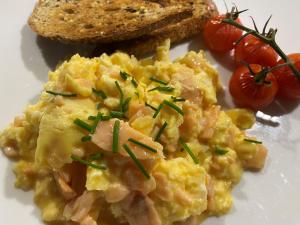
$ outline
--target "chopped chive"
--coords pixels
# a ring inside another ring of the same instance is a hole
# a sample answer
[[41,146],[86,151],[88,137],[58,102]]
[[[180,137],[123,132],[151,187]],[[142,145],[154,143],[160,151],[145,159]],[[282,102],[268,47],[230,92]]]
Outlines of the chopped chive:
[[101,103],[99,103],[96,105],[96,108],[98,111],[101,107]]
[[94,123],[92,127],[92,129],[91,133],[94,134],[98,125],[98,124],[102,119],[102,114],[99,112],[95,118]]
[[116,153],[118,152],[119,140],[120,123],[120,121],[118,120],[116,120],[114,124],[113,131],[113,139],[112,150],[115,154]]
[[154,77],[150,77],[150,80],[154,82],[159,83],[163,85],[167,85],[168,83],[164,81],[158,79]]
[[183,111],[178,106],[171,102],[166,100],[164,100],[163,103],[168,106],[170,107],[177,112],[182,115],[184,115]]
[[138,87],[138,84],[136,80],[132,77],[131,81],[132,85],[136,88]]
[[71,97],[76,97],[77,95],[78,94],[72,93],[62,93],[51,91],[46,91],[46,93],[56,96]]
[[126,81],[129,75],[129,74],[123,71],[120,71],[120,75],[122,79]]
[[252,143],[261,144],[263,143],[260,141],[249,139],[244,139],[244,141]]
[[90,167],[101,170],[105,170],[107,169],[106,167],[102,165],[98,165],[82,159],[74,155],[72,155],[71,158],[75,161],[79,162]]
[[137,145],[146,149],[152,152],[157,153],[157,150],[147,145],[132,138],[129,138],[128,141],[135,144],[136,145]]
[[174,102],[182,102],[187,101],[183,98],[177,98],[173,96],[171,96],[171,98],[173,101]]
[[89,156],[89,160],[92,160],[90,161],[94,160],[98,160],[103,157],[103,154],[98,152],[98,153],[93,154]]
[[122,108],[122,112],[126,112],[128,110],[129,104],[131,100],[131,97],[128,97],[123,103]]
[[155,111],[158,109],[156,108],[155,107],[151,105],[146,102],[145,105],[145,106],[149,107]]
[[123,112],[115,111],[111,111],[110,114],[111,117],[114,118],[124,118],[124,113]]
[[184,141],[180,138],[179,141],[185,151],[190,155],[193,160],[195,164],[199,164],[199,161],[192,151]]
[[81,138],[82,143],[83,142],[87,142],[91,141],[92,137],[88,135],[89,136],[85,136]]
[[83,129],[84,129],[91,133],[92,131],[92,126],[81,120],[77,118],[77,119],[74,120],[74,124],[75,124]]
[[167,126],[168,125],[167,122],[164,122],[164,123],[158,132],[154,140],[157,141],[159,141],[160,138],[163,133],[164,130]]
[[153,116],[153,118],[156,118],[163,107],[163,104],[161,103],[156,110]]
[[95,94],[99,97],[103,99],[106,99],[107,97],[107,95],[101,90],[97,90],[93,88],[94,89],[92,89]]
[[[98,116],[99,118],[98,119],[100,119],[100,121],[107,121],[111,119],[111,117],[110,116],[106,116],[101,113],[98,113]],[[97,116],[90,116],[89,115],[88,120],[95,121],[97,118],[98,117]]]
[[119,92],[120,97],[120,101],[119,106],[120,104],[120,111],[122,108],[124,95],[122,90],[120,86],[118,81],[115,81],[115,84]]
[[89,115],[88,120],[92,120],[92,121],[96,120],[96,116],[90,116]]
[[176,88],[165,86],[166,87],[160,86],[153,88],[147,91],[149,92],[157,90],[157,91],[166,92],[173,92],[175,89]]
[[218,155],[224,155],[228,153],[228,150],[223,149],[217,146],[215,148],[215,153]]
[[101,121],[107,121],[111,119],[111,116],[105,115],[101,115]]
[[123,147],[124,149],[132,159],[138,168],[140,169],[144,176],[148,179],[150,179],[150,176],[143,165],[136,157],[132,151],[130,149],[128,145],[124,144]]

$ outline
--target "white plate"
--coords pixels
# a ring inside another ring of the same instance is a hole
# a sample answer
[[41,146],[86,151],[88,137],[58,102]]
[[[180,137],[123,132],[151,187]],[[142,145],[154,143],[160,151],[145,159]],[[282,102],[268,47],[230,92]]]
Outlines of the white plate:
[[[261,138],[270,151],[266,167],[260,174],[246,173],[239,185],[234,189],[234,207],[228,215],[217,218],[212,218],[206,221],[204,225],[281,225],[285,224],[292,225],[300,224],[299,220],[300,184],[300,155],[298,151],[300,147],[300,108],[292,104],[282,105],[276,103],[265,112],[279,121],[279,126],[271,126],[258,122],[252,132]],[[21,113],[28,103],[33,103],[42,89],[42,83],[47,80],[47,73],[49,69],[53,69],[56,63],[67,55],[82,50],[79,46],[73,48],[60,44],[38,38],[29,28],[26,22],[34,4],[35,0],[0,0],[0,23],[1,31],[0,54],[0,129],[4,128],[16,115]],[[254,0],[250,1],[242,0],[235,0],[236,4],[242,9],[248,8],[252,10],[242,16],[244,23],[251,25],[249,15],[253,16],[261,27],[270,14],[274,14],[271,24],[279,28],[278,41],[286,52],[300,52],[300,32],[298,28],[300,1],[266,0]],[[26,224],[41,225],[39,212],[32,202],[32,193],[26,193],[13,187],[14,177],[11,168],[12,164],[1,153],[0,158],[0,224],[7,225],[22,225]],[[223,84],[226,88],[232,65],[226,57],[214,56],[208,53],[210,60],[217,65],[221,73]],[[172,51],[172,58],[183,54],[188,50],[198,50],[203,45],[199,37],[189,42],[176,47]],[[223,100],[224,104],[231,104],[230,98],[226,92],[226,96]],[[220,10],[224,9],[223,0],[216,0]]]

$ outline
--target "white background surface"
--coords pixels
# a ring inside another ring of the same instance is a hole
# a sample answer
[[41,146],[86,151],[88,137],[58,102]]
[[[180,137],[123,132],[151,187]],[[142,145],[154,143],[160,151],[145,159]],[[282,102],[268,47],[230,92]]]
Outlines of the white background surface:
[[[234,190],[234,207],[228,215],[218,218],[211,218],[203,224],[208,225],[300,225],[300,205],[300,121],[300,109],[296,104],[290,103],[281,104],[277,102],[263,112],[274,116],[279,121],[279,125],[273,126],[258,122],[252,132],[259,136],[269,150],[269,155],[266,167],[260,174],[246,173],[241,182]],[[22,1],[18,0],[0,0],[0,23],[1,31],[0,54],[0,129],[4,128],[16,115],[21,113],[27,103],[34,103],[42,88],[42,83],[46,81],[48,70],[54,68],[57,62],[81,48],[71,48],[67,46],[38,38],[29,28],[26,23],[35,1],[31,0]],[[300,14],[300,1],[294,0],[287,1],[279,0],[235,0],[240,9],[248,8],[251,10],[242,16],[244,24],[251,25],[249,15],[253,16],[261,27],[270,14],[274,15],[271,24],[279,28],[278,41],[287,53],[300,52],[300,32],[299,28]],[[39,212],[32,202],[32,194],[15,189],[13,185],[14,176],[11,170],[11,163],[0,152],[0,225],[41,225]],[[232,65],[227,57],[214,56],[208,53],[209,58],[220,70],[225,92]],[[172,51],[172,58],[181,55],[188,50],[198,50],[203,47],[200,36],[187,43],[176,47]],[[225,97],[220,97],[224,105],[230,105],[230,98],[227,91]],[[220,10],[224,9],[223,0],[217,0],[216,2]]]

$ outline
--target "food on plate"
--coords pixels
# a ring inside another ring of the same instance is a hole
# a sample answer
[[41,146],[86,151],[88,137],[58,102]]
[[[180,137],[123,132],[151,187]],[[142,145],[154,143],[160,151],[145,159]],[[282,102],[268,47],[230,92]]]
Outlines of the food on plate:
[[[223,19],[227,18],[227,14],[223,15],[217,15],[208,20],[206,24],[205,25],[203,34],[204,38],[204,40],[209,49],[213,51],[214,52],[222,53],[226,53],[233,49],[235,45],[236,41],[238,41],[241,37],[243,33],[244,32],[240,29],[231,25],[223,23]],[[235,9],[237,8],[233,8],[231,14],[234,19],[237,23],[241,23],[240,19],[238,17],[240,13]]]
[[97,43],[98,47],[94,50],[94,55],[98,56],[103,50],[108,51],[121,50],[131,54],[141,56],[154,51],[165,39],[171,39],[171,43],[177,43],[201,32],[206,21],[212,16],[217,14],[217,9],[212,0],[164,0],[148,1],[142,0],[134,1],[124,0],[102,1],[89,0],[87,1],[75,1],[40,0],[37,4],[29,20],[29,24],[33,30],[43,37],[60,40],[66,42]]
[[156,57],[140,60],[121,52],[110,55],[105,54],[95,58],[85,58],[75,55],[69,60],[63,63],[54,71],[49,73],[49,80],[46,84],[38,102],[33,105],[29,105],[22,116],[18,116],[0,135],[0,145],[5,155],[16,160],[14,170],[16,177],[16,187],[26,190],[34,189],[34,201],[41,210],[42,218],[47,223],[91,225],[101,224],[160,225],[197,224],[198,220],[214,215],[221,215],[229,211],[233,203],[231,192],[233,188],[239,181],[245,169],[259,170],[263,168],[267,153],[262,143],[238,128],[250,128],[255,120],[250,111],[241,109],[223,111],[217,103],[216,93],[220,88],[218,73],[208,62],[203,52],[190,52],[172,62],[169,57],[170,41],[166,41],[163,46],[158,47]]
[[[239,11],[235,5],[230,12],[213,18],[207,22],[204,31],[204,38],[209,48],[214,51],[221,53],[227,53],[234,48],[234,58],[237,63],[238,67],[234,72],[230,80],[229,89],[235,103],[241,107],[248,107],[254,110],[257,110],[268,106],[272,103],[276,96],[292,99],[300,99],[300,58],[299,54],[286,55],[276,42],[277,29],[270,28],[267,33],[267,29],[271,16],[264,25],[262,32],[260,32],[253,18],[254,30],[242,25],[238,15],[248,10]],[[282,60],[277,61],[279,55]]]
[[[279,88],[278,95],[281,97],[291,99],[300,99],[300,79],[299,79],[295,76],[293,72],[288,66],[285,66],[274,70],[273,74],[274,73],[277,79],[279,84]],[[291,61],[300,72],[300,53],[295,53],[297,54],[292,54],[288,55],[288,56]],[[278,66],[284,64],[284,60],[281,59],[277,64]]]
[[235,61],[239,64],[243,63],[254,64],[258,64],[264,67],[272,67],[276,65],[278,59],[278,55],[274,49],[268,44],[264,43],[263,41],[256,37],[252,35],[249,35],[243,39],[235,46],[234,51],[234,55]]
[[229,84],[229,89],[232,96],[236,104],[241,107],[247,107],[252,109],[256,109],[265,107],[269,105],[274,99],[278,91],[278,83],[276,77],[271,73],[265,73],[263,77],[259,77],[255,74],[259,74],[263,69],[263,67],[257,64],[250,64],[249,67],[245,66],[242,66],[236,69],[231,78]]

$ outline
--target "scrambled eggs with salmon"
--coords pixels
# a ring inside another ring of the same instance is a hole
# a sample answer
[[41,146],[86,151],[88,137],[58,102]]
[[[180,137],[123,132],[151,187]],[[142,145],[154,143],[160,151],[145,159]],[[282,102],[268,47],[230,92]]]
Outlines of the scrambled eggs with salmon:
[[220,215],[229,211],[232,206],[231,190],[239,181],[245,168],[257,170],[263,168],[267,152],[263,145],[253,137],[248,137],[243,130],[250,128],[255,121],[253,114],[246,109],[234,109],[224,112],[217,104],[216,94],[220,87],[218,74],[206,59],[203,52],[190,52],[172,62],[169,57],[169,40],[164,45],[158,48],[156,56],[151,59],[138,60],[133,56],[118,52],[109,56],[104,54],[97,58],[84,58],[76,55],[49,74],[49,79],[37,104],[28,106],[23,115],[15,118],[14,122],[0,134],[0,145],[5,155],[17,160],[14,169],[16,176],[16,187],[26,190],[35,189],[35,202],[41,210],[43,220],[48,223],[90,225],[115,225],[119,224],[140,225],[197,225],[201,219],[213,215]]

